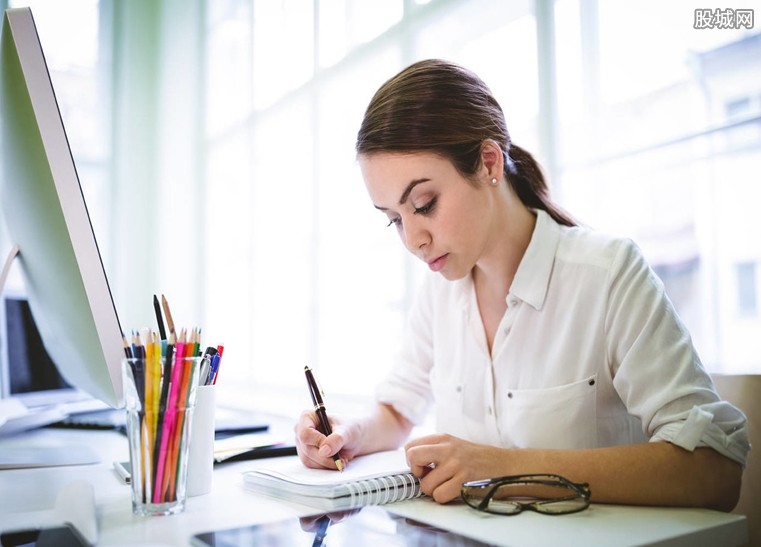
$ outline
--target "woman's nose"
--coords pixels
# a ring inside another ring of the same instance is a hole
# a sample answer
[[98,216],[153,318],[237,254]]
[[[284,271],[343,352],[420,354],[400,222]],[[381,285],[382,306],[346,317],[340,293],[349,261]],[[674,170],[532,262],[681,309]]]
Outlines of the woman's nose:
[[430,243],[431,239],[430,233],[420,220],[416,219],[414,217],[406,219],[403,225],[405,244],[409,251],[415,254],[426,245]]

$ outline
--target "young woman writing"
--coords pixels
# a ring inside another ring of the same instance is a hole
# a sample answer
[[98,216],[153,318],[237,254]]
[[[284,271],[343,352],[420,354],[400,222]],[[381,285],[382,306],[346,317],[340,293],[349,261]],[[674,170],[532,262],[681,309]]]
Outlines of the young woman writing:
[[304,412],[295,428],[298,453],[306,466],[336,468],[331,456],[339,452],[346,466],[357,455],[401,446],[433,406],[437,434],[409,440],[404,447],[410,467],[421,479],[423,491],[441,503],[456,499],[465,481],[526,473],[553,473],[590,485],[593,502],[697,507],[732,510],[738,498],[742,471],[749,449],[745,416],[718,396],[661,284],[632,241],[603,235],[582,227],[551,200],[546,182],[531,155],[511,142],[501,108],[486,86],[474,73],[446,61],[428,60],[414,64],[386,82],[370,100],[356,143],[360,168],[373,206],[386,216],[408,250],[427,264],[432,272],[416,296],[399,357],[386,380],[377,389],[375,410],[367,416],[333,420],[330,436],[320,434],[314,412]]

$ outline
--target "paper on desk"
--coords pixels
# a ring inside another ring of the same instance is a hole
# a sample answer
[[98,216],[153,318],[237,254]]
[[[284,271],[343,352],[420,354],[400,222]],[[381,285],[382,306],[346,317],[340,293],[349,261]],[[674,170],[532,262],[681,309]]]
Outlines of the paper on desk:
[[13,419],[24,415],[28,413],[28,408],[22,403],[15,399],[0,399],[0,428],[10,419]]
[[217,461],[221,461],[249,451],[253,449],[267,447],[284,443],[282,437],[267,433],[252,433],[233,436],[223,439],[216,440],[214,444],[214,456]]
[[29,409],[19,400],[11,398],[0,399],[0,436],[6,436],[30,429],[40,427],[63,420],[67,417],[67,413],[59,406],[45,407],[38,409]]
[[91,449],[83,444],[63,447],[51,446],[40,447],[36,446],[3,446],[0,452],[0,470],[77,465],[87,465],[99,463],[101,458]]

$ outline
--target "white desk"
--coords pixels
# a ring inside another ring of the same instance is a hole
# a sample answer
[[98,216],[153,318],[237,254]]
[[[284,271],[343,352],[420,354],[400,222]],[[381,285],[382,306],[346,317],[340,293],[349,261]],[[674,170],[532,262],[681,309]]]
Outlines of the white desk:
[[[243,489],[240,473],[257,465],[260,460],[224,464],[215,470],[213,488],[210,494],[189,499],[184,513],[166,517],[136,517],[131,512],[130,489],[118,479],[112,468],[113,460],[128,460],[126,438],[114,432],[59,430],[46,429],[0,440],[0,447],[17,444],[58,447],[81,443],[96,449],[102,459],[101,464],[78,466],[34,469],[0,470],[0,530],[50,523],[53,517],[52,510],[57,494],[63,486],[74,480],[86,479],[94,486],[99,526],[99,546],[138,545],[187,546],[192,533],[246,525],[314,514],[314,508],[277,501]],[[417,499],[384,506],[391,512],[497,545],[532,546],[580,545],[587,547],[640,545],[709,546],[731,546],[747,544],[747,525],[745,517],[705,510],[674,509],[595,505],[581,513],[554,517],[528,512],[509,517],[481,514],[459,503],[442,506],[428,499]]]

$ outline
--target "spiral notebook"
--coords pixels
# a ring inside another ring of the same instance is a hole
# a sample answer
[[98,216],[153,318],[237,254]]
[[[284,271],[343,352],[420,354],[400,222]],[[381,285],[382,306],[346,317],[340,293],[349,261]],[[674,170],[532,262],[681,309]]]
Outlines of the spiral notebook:
[[313,469],[305,467],[296,457],[272,462],[243,474],[244,485],[251,490],[285,500],[299,503],[324,510],[340,510],[366,506],[384,504],[422,496],[418,478],[411,473],[402,450],[363,455],[351,460],[343,472],[325,469]]

